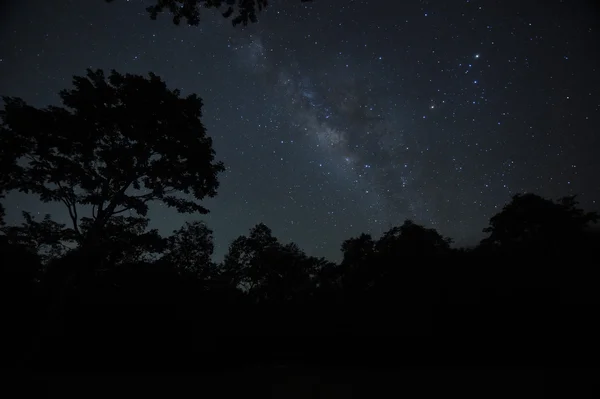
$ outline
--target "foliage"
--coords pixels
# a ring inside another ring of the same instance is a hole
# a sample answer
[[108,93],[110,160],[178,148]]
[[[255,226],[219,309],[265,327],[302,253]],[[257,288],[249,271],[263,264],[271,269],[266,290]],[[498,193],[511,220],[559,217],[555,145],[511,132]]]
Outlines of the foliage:
[[451,239],[442,236],[434,229],[428,229],[407,219],[402,226],[394,227],[383,234],[376,242],[370,235],[364,234],[358,237],[346,240],[342,245],[343,259],[341,265],[343,269],[343,285],[351,292],[360,292],[373,289],[404,277],[405,278],[409,268],[404,265],[417,259],[424,259],[449,255]]
[[379,253],[389,254],[395,251],[401,253],[405,256],[413,254],[419,256],[427,256],[443,254],[449,250],[452,240],[439,234],[435,229],[429,228],[416,224],[410,220],[406,220],[402,226],[393,228],[386,232],[376,244],[376,248]]
[[309,257],[293,243],[284,245],[272,236],[272,231],[265,225],[261,223],[252,228],[248,237],[242,235],[232,242],[223,262],[223,273],[230,279],[231,283],[248,293],[251,297],[258,301],[272,300],[283,301],[290,301],[305,297],[316,285],[315,278],[323,261],[313,257]]
[[504,207],[502,211],[490,219],[489,226],[482,231],[491,234],[482,241],[482,245],[495,247],[508,251],[512,251],[524,249],[534,249],[541,246],[551,249],[557,249],[582,238],[582,235],[591,224],[597,222],[599,216],[594,212],[586,212],[577,207],[576,196],[565,197],[555,202],[533,194],[517,194],[512,198],[511,202]]
[[279,244],[276,238],[272,236],[272,231],[265,225],[261,223],[251,229],[248,237],[244,236],[237,237],[230,245],[228,253],[225,256],[223,263],[223,273],[229,279],[231,284],[244,290],[249,291],[260,284],[261,266],[258,260],[262,253],[272,247],[278,246]]
[[49,214],[46,214],[41,222],[37,221],[29,212],[22,212],[24,222],[19,226],[8,226],[0,228],[3,233],[6,234],[7,242],[12,245],[20,246],[38,255],[42,263],[47,264],[50,260],[59,258],[63,256],[75,246],[77,237],[73,229],[66,228],[65,224],[58,223],[52,220]]
[[[528,239],[524,248],[535,255],[536,262],[523,261],[522,252],[513,251],[506,257],[499,257],[496,245],[482,245],[474,250],[455,251],[450,248],[450,240],[437,232],[409,221],[392,228],[376,240],[366,233],[342,243],[343,258],[339,265],[306,255],[296,244],[282,244],[265,224],[257,224],[249,233],[234,240],[222,264],[216,266],[210,260],[213,248],[212,232],[203,222],[188,222],[164,240],[147,227],[148,219],[115,217],[105,227],[101,242],[105,257],[116,266],[104,271],[73,275],[68,271],[98,260],[81,249],[69,252],[44,272],[41,284],[32,284],[36,271],[36,254],[20,245],[9,245],[5,237],[0,237],[1,255],[25,260],[25,265],[13,262],[2,270],[7,300],[24,299],[40,285],[40,303],[51,303],[52,292],[63,293],[61,301],[50,308],[44,331],[59,331],[64,341],[51,341],[57,349],[55,356],[78,365],[91,359],[97,365],[101,358],[109,362],[131,355],[143,366],[150,358],[144,356],[151,345],[153,364],[174,364],[184,352],[192,355],[192,363],[202,359],[213,368],[215,359],[223,359],[223,347],[238,355],[248,341],[240,338],[255,334],[287,336],[288,340],[277,340],[275,352],[292,350],[299,342],[291,337],[316,334],[323,337],[374,337],[431,334],[431,330],[454,337],[472,337],[473,332],[492,331],[494,342],[525,331],[542,335],[562,324],[572,329],[573,320],[557,314],[557,304],[598,304],[597,277],[588,262],[595,254],[600,235],[583,227],[594,216],[578,210],[572,197],[552,204],[536,199],[528,211],[533,215],[509,220],[514,231],[527,230],[534,220],[538,237],[555,237],[557,227],[544,218],[551,217],[577,234],[583,244],[573,247],[573,240],[561,232],[562,240],[552,242],[570,256],[560,261],[544,247]],[[19,312],[12,312],[13,337],[25,337],[28,324],[21,324]],[[53,357],[36,349],[37,356],[31,361],[49,367]],[[499,227],[507,209],[514,209],[508,206],[493,219]],[[155,259],[145,256],[153,251],[163,256]],[[255,352],[248,361],[263,361]],[[372,346],[374,340],[354,339]],[[138,348],[132,355],[131,344]],[[266,351],[262,343],[257,351]],[[560,217],[553,213],[560,208]]]
[[170,90],[159,77],[151,73],[148,78],[130,74],[122,75],[113,70],[107,78],[101,70],[88,70],[86,77],[74,76],[74,89],[59,92],[64,107],[50,106],[44,109],[32,107],[19,98],[4,97],[5,109],[0,112],[0,163],[6,167],[0,175],[2,192],[14,190],[38,195],[43,202],[62,202],[68,210],[73,229],[82,243],[84,236],[80,228],[81,209],[84,205],[92,208],[86,231],[89,240],[117,215],[126,212],[133,212],[142,217],[147,214],[149,202],[159,201],[184,213],[205,213],[209,212],[198,202],[204,198],[214,196],[218,187],[217,174],[224,170],[222,163],[214,161],[212,142],[200,120],[202,101],[194,94],[181,98],[179,90]]
[[[141,217],[135,217],[131,216],[125,217],[120,215],[111,218],[98,235],[98,246],[101,250],[109,267],[130,263],[134,263],[152,261],[165,250],[165,241],[160,235],[157,229],[148,230],[149,219]],[[94,220],[91,218],[82,218],[80,227],[82,234],[86,235],[93,226]]]
[[[166,10],[173,15],[173,23],[178,26],[183,20],[192,26],[197,26],[200,22],[201,8],[216,8],[222,13],[223,17],[228,18],[232,17],[231,21],[234,26],[241,24],[246,27],[249,22],[256,23],[258,13],[268,6],[268,0],[155,0],[157,3],[146,8],[152,20],[156,20],[159,14]],[[309,2],[313,0],[301,0],[301,2]],[[115,0],[104,0],[107,2],[113,2]]]
[[215,272],[215,266],[212,262],[212,256],[214,249],[212,230],[209,229],[204,222],[198,221],[186,222],[184,226],[177,230],[173,231],[172,235],[166,238],[166,251],[162,258],[163,261],[176,265],[180,271],[191,274],[201,279],[213,277]]

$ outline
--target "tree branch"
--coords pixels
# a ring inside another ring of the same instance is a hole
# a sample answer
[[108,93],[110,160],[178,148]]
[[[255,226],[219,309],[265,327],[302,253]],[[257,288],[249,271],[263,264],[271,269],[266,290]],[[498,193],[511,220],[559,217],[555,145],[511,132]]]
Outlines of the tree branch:
[[102,217],[104,223],[112,216],[115,214],[115,210],[117,206],[117,201],[119,201],[126,191],[131,185],[135,179],[135,176],[125,184],[123,186],[114,196],[112,200],[109,204],[104,213]]
[[117,215],[132,209],[134,208],[131,206],[112,212],[111,216]]
[[61,201],[67,206],[68,212],[72,222],[74,230],[78,236],[82,236],[81,235],[78,225],[78,217],[75,202],[68,195],[63,187],[59,182],[55,182],[59,188],[62,193]]
[[[152,193],[142,194],[143,195],[130,196],[130,198],[141,200],[143,204],[147,203],[153,200],[157,199],[158,196],[155,193],[151,192]],[[114,215],[120,214],[129,210],[134,209],[134,206],[128,206],[121,209],[117,210],[116,210],[111,214]],[[169,194],[173,193],[177,191],[176,189],[168,189],[170,190],[165,190],[163,194]]]
[[104,206],[105,200],[103,199],[107,197],[109,186],[109,179],[105,179],[102,185],[100,195],[100,202],[98,205],[98,209],[96,215],[96,219],[102,217],[102,215],[104,210]]

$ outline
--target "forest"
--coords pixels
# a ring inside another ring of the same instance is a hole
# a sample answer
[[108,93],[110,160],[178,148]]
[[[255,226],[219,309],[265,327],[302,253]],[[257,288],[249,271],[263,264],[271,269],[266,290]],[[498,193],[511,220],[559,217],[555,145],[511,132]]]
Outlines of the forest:
[[[472,249],[453,248],[451,239],[409,220],[376,238],[366,233],[341,242],[342,260],[338,263],[310,256],[293,243],[281,243],[266,224],[258,224],[232,242],[222,262],[213,262],[212,229],[201,221],[189,222],[166,237],[149,228],[148,205],[158,202],[190,216],[207,213],[200,200],[218,195],[219,175],[224,169],[201,122],[202,100],[195,95],[183,97],[158,77],[88,70],[86,75],[73,77],[73,88],[60,91],[63,107],[35,108],[19,98],[5,97],[0,134],[1,195],[18,191],[37,196],[41,201],[62,203],[70,215],[70,224],[56,223],[49,214],[40,221],[25,211],[21,225],[1,224],[2,300],[8,305],[4,318],[11,345],[3,363],[43,368],[59,364],[95,367],[103,364],[172,367],[201,367],[234,362],[273,362],[324,355],[324,348],[346,352],[351,341],[353,357],[363,348],[396,341],[400,337],[433,337],[465,340],[516,337],[554,337],[576,328],[580,339],[585,330],[577,312],[599,303],[594,261],[600,240],[600,235],[594,227],[599,215],[580,209],[574,196],[550,200],[529,192],[517,195],[488,221],[487,237]],[[339,354],[328,359],[345,358]]]

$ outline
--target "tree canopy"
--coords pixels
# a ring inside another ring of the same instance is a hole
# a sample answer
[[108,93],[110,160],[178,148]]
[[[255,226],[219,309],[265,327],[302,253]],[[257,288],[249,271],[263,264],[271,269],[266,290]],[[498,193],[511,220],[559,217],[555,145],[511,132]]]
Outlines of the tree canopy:
[[[212,8],[216,9],[226,18],[231,18],[233,26],[241,24],[246,27],[250,23],[256,23],[258,19],[257,14],[268,6],[268,0],[155,0],[155,4],[147,7],[146,10],[152,20],[156,20],[159,14],[166,11],[172,14],[174,24],[179,25],[183,19],[190,26],[196,26],[200,23],[201,17],[201,9],[204,8],[208,9]],[[302,2],[309,2],[313,0],[299,0]],[[107,2],[113,2],[115,0],[104,0]]]
[[[218,184],[217,175],[224,170],[223,164],[216,161],[211,138],[207,136],[201,118],[202,100],[194,94],[182,98],[179,90],[168,89],[164,81],[153,73],[146,77],[112,71],[107,78],[102,70],[87,70],[87,75],[73,77],[74,88],[59,92],[64,107],[52,106],[41,109],[29,105],[20,98],[4,97],[4,110],[0,112],[0,162],[4,167],[0,176],[0,193],[16,190],[37,195],[43,202],[60,202],[67,208],[71,221],[70,227],[80,243],[104,228],[115,216],[129,212],[145,217],[150,202],[158,201],[183,213],[208,213],[200,203],[202,199],[216,195]],[[83,230],[81,225],[83,205],[92,208]]]
[[[573,196],[555,202],[529,194],[518,196],[490,221],[490,238],[475,249],[456,250],[450,247],[450,240],[434,230],[408,220],[375,238],[366,233],[342,242],[342,259],[338,264],[308,255],[294,243],[282,243],[264,223],[233,240],[223,261],[216,264],[211,258],[214,250],[212,232],[202,221],[188,222],[164,239],[156,230],[148,230],[148,219],[142,216],[113,215],[96,236],[110,267],[95,268],[92,273],[77,273],[90,258],[79,254],[84,251],[61,251],[61,233],[72,231],[46,217],[40,222],[27,213],[23,225],[3,228],[7,236],[0,236],[0,251],[4,259],[15,259],[2,265],[3,291],[7,301],[30,303],[8,317],[13,341],[23,343],[32,322],[23,324],[21,314],[39,314],[39,309],[49,309],[43,323],[44,335],[60,331],[63,340],[53,346],[61,349],[53,357],[39,347],[33,349],[35,364],[49,365],[58,356],[76,364],[103,359],[109,362],[126,357],[134,344],[139,349],[131,356],[141,363],[149,345],[162,364],[179,361],[178,354],[189,353],[194,363],[202,359],[212,366],[227,347],[234,353],[243,348],[250,333],[288,338],[283,350],[290,350],[300,341],[289,338],[311,334],[334,337],[396,336],[427,332],[433,321],[435,330],[458,337],[487,328],[502,340],[518,319],[519,331],[548,332],[548,325],[556,325],[556,304],[599,303],[594,269],[588,263],[596,254],[600,236],[587,228],[596,216],[577,207]],[[79,227],[84,236],[93,219],[84,217]],[[556,262],[556,253],[567,254],[571,263]],[[523,253],[537,257],[523,262]],[[261,356],[268,356],[268,349],[261,345]],[[215,357],[207,357],[206,342]],[[536,306],[534,314],[528,311],[532,303]],[[217,337],[225,337],[219,347]],[[556,248],[549,252],[547,242]],[[193,352],[200,344],[202,352]],[[103,348],[91,353],[89,348]],[[81,347],[87,350],[80,358]]]
[[42,263],[46,263],[53,259],[63,257],[74,245],[76,240],[76,236],[73,229],[66,228],[65,224],[58,223],[51,219],[51,214],[46,214],[42,221],[37,221],[29,212],[23,211],[22,214],[24,220],[21,225],[15,226],[0,226],[0,229],[6,236],[7,243],[24,248],[38,255]]
[[223,262],[222,269],[225,277],[229,279],[230,283],[248,293],[254,300],[261,301],[269,300],[294,301],[307,298],[316,286],[316,274],[328,263],[323,259],[308,256],[295,244],[282,244],[273,236],[270,228],[261,223],[251,229],[249,236],[240,236],[232,242]]
[[576,196],[563,197],[555,202],[534,194],[528,193],[514,195],[511,202],[504,206],[503,210],[491,218],[489,224],[483,231],[490,235],[482,241],[482,245],[495,247],[504,251],[536,250],[541,246],[549,250],[557,250],[582,239],[582,235],[592,224],[597,222],[599,215],[595,212],[587,212],[577,207]]
[[215,267],[212,261],[212,257],[214,249],[212,230],[208,228],[204,222],[200,221],[186,222],[180,229],[173,231],[172,235],[166,238],[165,251],[161,260],[177,265],[180,272],[188,273],[203,279],[213,277],[215,272]]

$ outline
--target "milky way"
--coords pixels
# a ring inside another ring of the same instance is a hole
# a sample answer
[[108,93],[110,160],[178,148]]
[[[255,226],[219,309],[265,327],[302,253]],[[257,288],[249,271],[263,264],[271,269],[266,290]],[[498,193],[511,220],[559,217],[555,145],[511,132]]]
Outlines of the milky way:
[[[390,104],[392,98],[384,98],[385,93],[376,93],[372,87],[382,82],[347,80],[341,80],[329,75],[327,65],[320,70],[304,71],[294,59],[288,60],[295,68],[279,66],[270,57],[260,36],[237,40],[244,43],[235,48],[239,55],[239,62],[258,76],[267,80],[277,78],[270,82],[272,91],[289,117],[289,128],[295,130],[296,134],[306,136],[324,160],[318,163],[321,168],[327,163],[326,167],[337,174],[336,178],[344,180],[350,188],[364,192],[364,202],[373,213],[380,214],[380,218],[388,220],[395,214],[421,220],[428,217],[422,206],[423,200],[413,186],[414,180],[418,178],[418,165],[408,161],[407,152],[416,144],[403,135],[400,119],[386,111],[387,116],[383,118],[381,108]],[[398,165],[404,157],[405,162]]]
[[[480,1],[407,1],[386,3],[386,7],[355,1],[273,2],[254,25],[234,28],[217,13],[206,13],[198,27],[173,26],[168,15],[152,22],[144,12],[146,1],[33,2],[18,2],[6,13],[8,22],[0,25],[0,94],[20,96],[38,107],[56,103],[58,90],[69,87],[71,76],[84,74],[87,67],[142,74],[152,71],[162,77],[169,87],[181,89],[183,94],[196,93],[204,100],[203,121],[214,143],[217,156],[226,166],[217,198],[205,201],[211,213],[204,218],[215,232],[217,260],[224,254],[230,241],[259,222],[265,222],[282,241],[293,241],[310,253],[338,259],[341,241],[364,232],[377,236],[408,217],[453,238],[460,245],[477,244],[490,217],[517,192],[533,192],[553,198],[576,193],[586,209],[597,209],[600,138],[597,133],[600,110],[599,39],[594,23],[595,10],[588,4],[548,0],[542,13],[536,3],[511,0],[496,3]],[[52,214],[57,221],[69,221],[60,205],[44,205],[29,196],[13,196],[7,202],[9,223],[18,219],[21,210]],[[151,206],[152,225],[165,234],[198,215],[178,215],[159,206]]]

